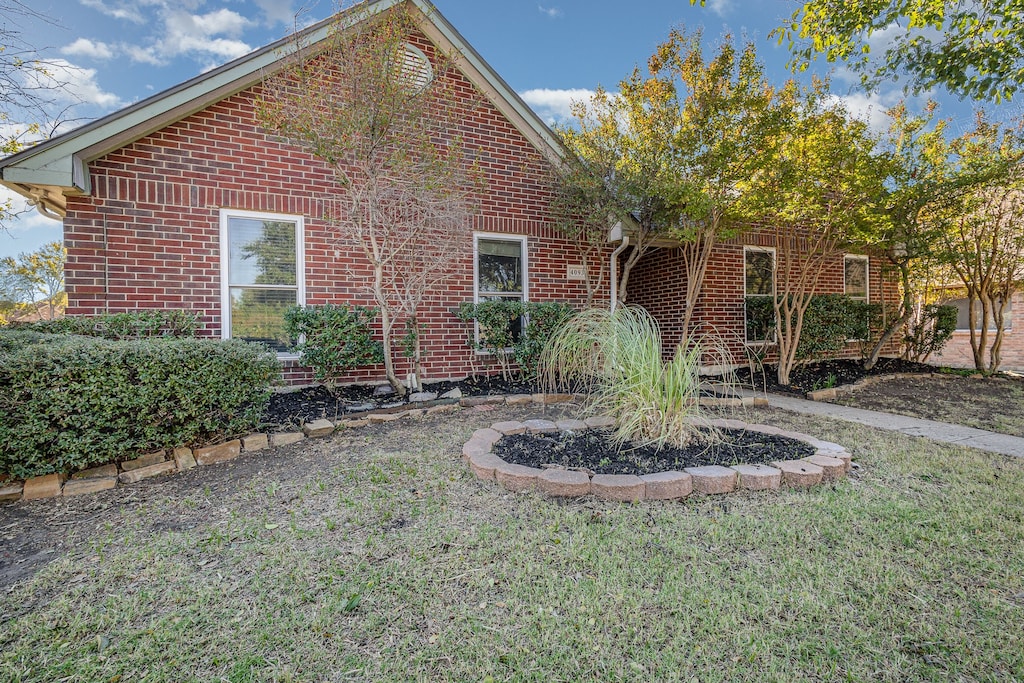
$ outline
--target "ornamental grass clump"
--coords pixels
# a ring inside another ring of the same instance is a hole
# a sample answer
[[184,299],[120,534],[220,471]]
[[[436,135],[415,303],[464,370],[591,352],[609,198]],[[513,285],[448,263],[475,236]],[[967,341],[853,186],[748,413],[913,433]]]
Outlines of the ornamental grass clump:
[[701,384],[699,370],[706,351],[697,343],[679,346],[671,360],[663,361],[660,329],[655,320],[642,308],[622,307],[614,311],[589,309],[571,318],[556,331],[541,357],[540,376],[549,387],[575,386],[584,394],[584,413],[612,416],[616,422],[615,441],[621,444],[630,442],[636,446],[685,446],[695,441],[713,438],[714,433],[702,418],[699,403]]

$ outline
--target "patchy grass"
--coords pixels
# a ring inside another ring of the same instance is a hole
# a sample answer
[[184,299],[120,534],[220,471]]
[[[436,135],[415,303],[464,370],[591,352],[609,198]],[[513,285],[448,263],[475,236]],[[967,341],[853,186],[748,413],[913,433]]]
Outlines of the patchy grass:
[[958,376],[930,377],[924,376],[919,378],[900,378],[877,383],[841,396],[834,402],[844,405],[958,424],[1024,438],[1024,378],[985,378]]
[[482,415],[475,412],[332,437],[262,456],[261,471],[239,470],[234,489],[210,496],[202,481],[232,472],[220,466],[195,470],[193,487],[174,497],[155,484],[148,499],[120,505],[125,489],[104,494],[105,513],[65,554],[0,597],[0,681],[330,681],[357,680],[485,681],[1007,681],[1024,679],[1024,462],[853,425],[765,410],[742,416],[813,433],[849,446],[862,469],[840,484],[809,490],[692,498],[680,503],[621,505],[588,500],[559,503],[477,482],[458,460],[459,447],[475,428],[528,413],[508,409]]

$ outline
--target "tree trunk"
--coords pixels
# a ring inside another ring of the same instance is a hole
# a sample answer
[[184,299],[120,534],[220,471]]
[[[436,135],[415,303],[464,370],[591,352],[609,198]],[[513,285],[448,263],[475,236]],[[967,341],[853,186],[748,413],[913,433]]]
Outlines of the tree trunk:
[[383,288],[383,266],[375,263],[374,270],[374,282],[373,291],[375,300],[380,309],[382,328],[382,343],[386,378],[399,397],[404,397],[407,392],[405,385],[400,381],[394,370],[392,330],[394,322],[388,301]]
[[686,343],[689,338],[691,321],[702,290],[708,264],[715,243],[714,232],[710,234],[699,234],[693,242],[685,244],[681,247],[684,261],[687,280],[685,291],[685,298],[682,325],[682,343]]
[[896,263],[898,270],[899,268],[903,295],[901,305],[901,315],[889,324],[878,340],[865,360],[863,365],[866,371],[872,370],[878,362],[882,349],[892,339],[893,335],[904,327],[914,314],[915,307],[914,294],[910,278],[910,268],[908,263]]

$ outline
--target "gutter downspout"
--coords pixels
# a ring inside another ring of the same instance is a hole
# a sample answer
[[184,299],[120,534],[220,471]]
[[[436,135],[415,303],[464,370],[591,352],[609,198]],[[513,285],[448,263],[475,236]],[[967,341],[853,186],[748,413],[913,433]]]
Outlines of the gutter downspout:
[[611,312],[615,311],[617,307],[618,273],[617,262],[618,264],[618,257],[629,245],[629,237],[624,235],[619,245],[613,252],[610,257],[610,308]]

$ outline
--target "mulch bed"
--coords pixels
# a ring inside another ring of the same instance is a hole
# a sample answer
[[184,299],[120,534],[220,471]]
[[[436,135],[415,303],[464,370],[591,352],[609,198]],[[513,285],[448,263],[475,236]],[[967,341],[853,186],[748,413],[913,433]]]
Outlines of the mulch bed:
[[612,442],[610,432],[602,430],[565,431],[554,434],[525,434],[506,436],[493,445],[492,452],[507,462],[537,468],[548,466],[589,471],[598,474],[630,474],[641,475],[707,465],[768,464],[776,460],[790,460],[814,455],[816,449],[801,441],[779,436],[741,430],[720,430],[720,439],[705,439],[683,448],[668,446],[659,449],[652,446],[635,447],[631,444],[617,445]]
[[853,383],[865,377],[898,373],[932,373],[938,370],[937,366],[895,358],[882,358],[870,372],[865,370],[861,361],[849,359],[838,359],[822,361],[799,367],[790,373],[791,384],[788,386],[777,384],[777,365],[766,365],[763,373],[755,372],[752,378],[749,368],[740,368],[736,373],[738,380],[743,385],[770,392],[802,396],[810,391],[844,385]]
[[[348,386],[338,387],[332,392],[324,386],[310,386],[296,390],[273,394],[261,422],[262,428],[272,431],[300,428],[302,424],[319,419],[335,420],[348,417],[353,418],[371,410],[392,408],[399,409],[409,403],[390,392],[390,387],[362,386]],[[540,388],[531,383],[506,381],[499,376],[481,376],[459,381],[445,381],[424,385],[424,391],[440,395],[458,388],[464,396],[477,396],[507,394],[530,394],[540,392]],[[374,395],[382,390],[388,393]]]

